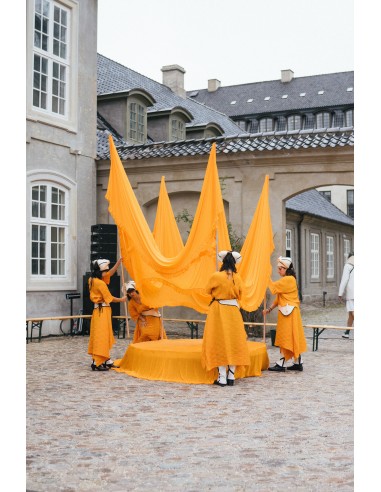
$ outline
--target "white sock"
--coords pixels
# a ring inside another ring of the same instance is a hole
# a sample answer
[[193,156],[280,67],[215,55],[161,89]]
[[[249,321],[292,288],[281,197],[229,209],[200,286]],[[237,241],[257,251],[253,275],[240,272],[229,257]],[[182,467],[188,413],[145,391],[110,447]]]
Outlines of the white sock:
[[235,375],[234,375],[236,367],[235,365],[230,365],[229,367],[228,365],[228,370],[227,379],[232,380],[236,379],[235,378]]
[[218,366],[219,375],[218,379],[220,383],[225,384],[226,384],[226,366]]
[[298,364],[298,365],[303,363],[302,357],[301,356],[296,358],[294,357],[293,361],[294,359],[294,364]]
[[285,362],[285,358],[284,357],[282,358],[278,361],[275,363],[278,365],[282,367],[283,367]]

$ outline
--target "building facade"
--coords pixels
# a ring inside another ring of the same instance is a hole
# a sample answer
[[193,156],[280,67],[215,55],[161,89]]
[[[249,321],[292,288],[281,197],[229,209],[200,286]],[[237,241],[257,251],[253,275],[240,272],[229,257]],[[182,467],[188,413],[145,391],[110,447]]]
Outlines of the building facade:
[[[28,0],[26,22],[27,101],[26,116],[26,255],[27,317],[42,316],[55,316],[70,314],[70,306],[65,293],[82,290],[82,274],[89,269],[90,227],[96,220],[96,170],[95,166],[96,148],[96,70],[97,2],[93,0]],[[57,332],[57,323],[45,322],[44,331]],[[75,313],[81,306],[81,300],[75,300]]]

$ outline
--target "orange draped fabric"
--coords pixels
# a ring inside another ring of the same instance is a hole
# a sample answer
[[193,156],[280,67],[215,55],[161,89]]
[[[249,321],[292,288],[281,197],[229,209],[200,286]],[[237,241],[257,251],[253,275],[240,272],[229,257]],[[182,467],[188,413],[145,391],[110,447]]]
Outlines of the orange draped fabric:
[[184,306],[192,308],[202,313],[206,313],[210,299],[205,290],[205,286],[210,276],[216,269],[216,232],[218,228],[218,249],[230,250],[230,245],[216,163],[216,145],[212,145],[208,163],[198,205],[188,240],[183,249],[173,258],[166,257],[160,250],[150,230],[135,196],[118,154],[111,136],[109,136],[111,164],[109,181],[106,198],[109,202],[109,211],[118,227],[123,264],[140,289],[143,302],[155,308],[162,306]]
[[153,235],[158,246],[163,255],[169,258],[177,256],[184,247],[183,243],[170,202],[166,188],[164,175],[163,177],[162,175],[159,196],[156,217],[153,231]]
[[270,259],[274,248],[273,235],[269,203],[269,176],[266,175],[260,198],[251,224],[243,246],[241,251],[242,259],[241,263],[237,265],[237,269],[244,283],[243,293],[240,304],[243,309],[250,312],[257,310],[265,296],[266,291],[270,278],[272,269]]

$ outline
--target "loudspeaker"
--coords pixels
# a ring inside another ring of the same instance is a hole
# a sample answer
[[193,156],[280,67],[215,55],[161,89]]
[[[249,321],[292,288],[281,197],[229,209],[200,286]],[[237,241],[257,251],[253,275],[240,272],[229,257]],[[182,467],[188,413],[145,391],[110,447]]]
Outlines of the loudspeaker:
[[[90,294],[89,290],[88,281],[90,277],[90,272],[86,272],[86,273],[83,277],[83,314],[93,314],[94,305],[90,298]],[[120,279],[119,275],[115,274],[110,278],[110,284],[107,286],[112,295],[119,298],[122,296],[121,291],[120,283]],[[112,316],[120,316],[120,303],[111,303]],[[118,320],[114,319],[112,321],[113,329],[114,333],[118,333]],[[87,325],[90,326],[90,324]]]
[[102,258],[110,260],[110,267],[111,269],[117,260],[117,226],[112,224],[98,224],[91,226],[91,245],[90,262]]

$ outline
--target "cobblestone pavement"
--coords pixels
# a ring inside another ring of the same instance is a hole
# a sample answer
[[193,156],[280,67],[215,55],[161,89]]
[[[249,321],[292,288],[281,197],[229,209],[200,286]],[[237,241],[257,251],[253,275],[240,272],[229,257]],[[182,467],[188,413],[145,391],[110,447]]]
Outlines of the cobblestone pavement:
[[[327,329],[321,336],[318,351],[312,353],[312,330],[305,329],[309,350],[304,356],[304,371],[300,373],[272,373],[264,370],[262,377],[241,379],[232,387],[221,388],[213,385],[192,385],[142,380],[112,370],[105,373],[91,371],[87,350],[88,336],[51,338],[27,345],[27,449],[26,482],[28,491],[150,491],[274,491],[352,491],[354,487],[353,444],[353,359],[354,353],[353,332],[348,340],[341,338],[342,332]],[[345,326],[346,316],[345,307],[341,305],[327,308],[316,306],[303,307],[302,316],[305,324],[315,323]],[[120,338],[112,349],[112,356],[117,359],[123,356],[129,341]],[[271,363],[278,359],[279,350],[267,338],[267,347]]]

